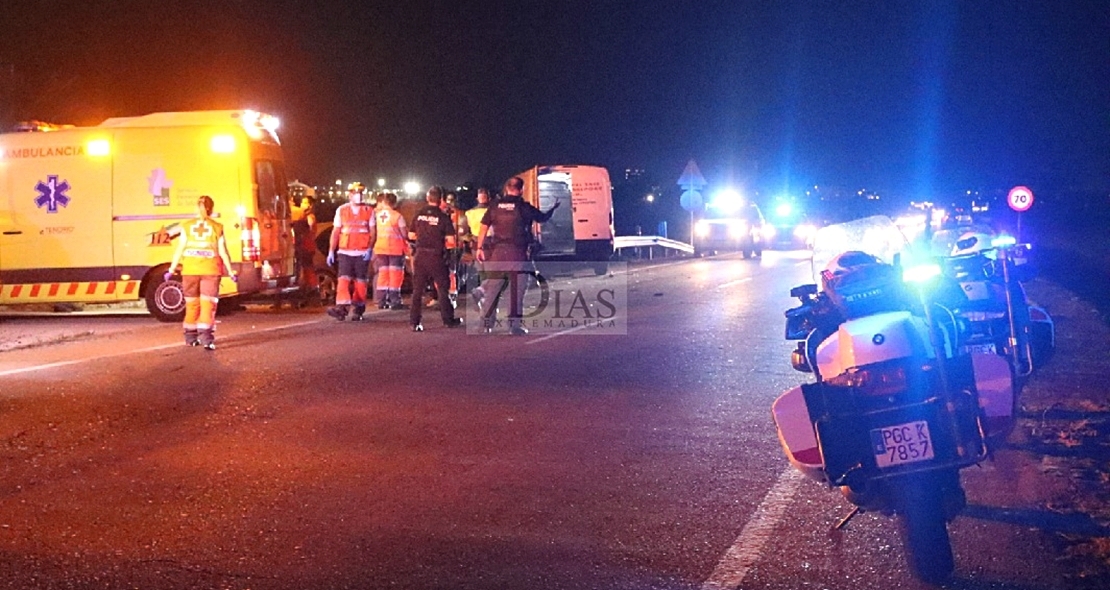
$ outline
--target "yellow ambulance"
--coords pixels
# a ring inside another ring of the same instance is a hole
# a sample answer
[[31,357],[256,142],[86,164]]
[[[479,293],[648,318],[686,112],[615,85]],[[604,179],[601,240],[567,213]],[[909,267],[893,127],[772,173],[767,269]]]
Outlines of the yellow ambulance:
[[253,111],[202,111],[161,113],[107,120],[94,127],[57,126],[34,122],[20,125],[15,132],[0,134],[0,305],[43,303],[107,303],[145,300],[148,311],[161,321],[180,321],[185,306],[179,281],[163,281],[183,221],[195,217],[198,197],[209,194],[215,202],[214,217],[224,225],[228,248],[239,276],[238,284],[225,277],[221,284],[221,297],[278,292],[294,287],[294,248],[283,159],[274,117]]

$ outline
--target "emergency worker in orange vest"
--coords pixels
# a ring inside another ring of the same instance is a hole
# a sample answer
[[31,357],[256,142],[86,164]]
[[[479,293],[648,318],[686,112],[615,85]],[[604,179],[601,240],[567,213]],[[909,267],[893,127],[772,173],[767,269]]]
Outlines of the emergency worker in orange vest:
[[[293,308],[308,305],[320,289],[314,266],[316,229],[317,219],[314,211],[315,199],[307,195],[296,195],[289,198],[290,221],[294,239],[295,261],[299,289],[296,295],[300,302],[290,302]],[[275,299],[272,309],[279,310],[285,300],[284,294],[278,294]]]
[[376,291],[375,296],[380,309],[402,309],[401,290],[404,277],[405,257],[408,252],[408,231],[403,217],[396,208],[398,199],[394,193],[386,193],[379,198],[378,207],[375,213],[373,252],[373,259],[376,276]]
[[315,242],[317,221],[314,210],[315,199],[306,195],[302,195],[297,199],[292,199],[290,213],[295,242],[296,261],[299,272],[298,282],[306,300],[310,294],[318,289],[318,283],[315,270],[313,266],[313,259],[316,252],[316,246]]
[[366,308],[373,229],[373,208],[364,202],[365,190],[361,183],[351,183],[348,192],[349,202],[336,209],[327,260],[328,265],[338,264],[335,305],[327,310],[328,315],[340,321],[346,319],[349,311],[352,321],[361,321]]
[[178,246],[164,279],[169,281],[180,261],[181,267],[181,279],[185,300],[185,314],[183,324],[185,343],[190,346],[202,346],[208,350],[215,350],[214,332],[220,279],[227,272],[234,282],[238,280],[238,274],[233,270],[224,235],[223,226],[212,218],[214,203],[210,196],[200,196],[197,202],[197,219],[183,223]]

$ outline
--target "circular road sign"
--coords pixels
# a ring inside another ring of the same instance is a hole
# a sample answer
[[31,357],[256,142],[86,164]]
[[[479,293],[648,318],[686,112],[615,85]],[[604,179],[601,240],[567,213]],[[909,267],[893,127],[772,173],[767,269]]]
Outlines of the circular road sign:
[[1029,210],[1034,201],[1034,196],[1032,191],[1028,188],[1024,186],[1016,186],[1009,191],[1007,198],[1007,202],[1010,208],[1017,212],[1023,212]]

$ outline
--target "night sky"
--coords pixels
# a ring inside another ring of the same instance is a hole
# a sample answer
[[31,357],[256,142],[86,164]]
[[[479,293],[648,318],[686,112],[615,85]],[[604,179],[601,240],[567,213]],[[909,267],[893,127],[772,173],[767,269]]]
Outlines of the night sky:
[[0,6],[0,122],[35,118],[59,123],[96,124],[107,117],[173,110],[252,108],[279,115],[291,175],[316,184],[354,176],[452,185],[470,180],[498,180],[538,163],[592,163],[618,170],[636,166],[665,184],[674,182],[692,157],[712,183],[732,182],[766,191],[795,190],[814,184],[888,191],[913,197],[969,188],[986,190],[1026,183],[1037,190],[1106,190],[1110,183],[1110,3],[1104,1],[875,1],[570,1],[560,2],[212,0],[79,2],[6,0]]

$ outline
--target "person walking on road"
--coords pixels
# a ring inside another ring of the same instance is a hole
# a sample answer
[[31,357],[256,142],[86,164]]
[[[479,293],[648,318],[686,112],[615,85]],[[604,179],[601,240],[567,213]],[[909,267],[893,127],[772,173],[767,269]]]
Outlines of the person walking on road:
[[448,298],[449,280],[450,282],[447,260],[448,248],[454,247],[455,231],[450,216],[441,209],[440,204],[442,195],[439,187],[432,187],[426,194],[427,205],[418,211],[414,219],[412,231],[416,244],[414,260],[413,296],[410,311],[410,320],[413,332],[422,332],[423,293],[430,283],[434,283],[441,318],[445,327],[456,327],[462,324],[461,319],[454,317],[454,309]]
[[220,279],[226,272],[234,281],[238,281],[238,273],[233,270],[224,235],[223,226],[212,218],[214,203],[211,197],[204,195],[197,200],[197,219],[183,223],[179,243],[164,279],[169,281],[180,261],[181,267],[181,278],[185,301],[185,313],[183,324],[185,343],[190,346],[202,346],[208,350],[215,350],[214,334]]
[[375,223],[373,249],[373,259],[376,276],[376,299],[380,309],[402,309],[401,288],[403,283],[405,256],[408,252],[407,231],[404,219],[397,209],[398,197],[392,193],[387,193],[379,198],[378,208],[375,214]]
[[[481,187],[476,193],[477,205],[464,212],[464,217],[468,252],[466,253],[470,260],[470,269],[467,273],[468,280],[467,285],[474,285],[469,291],[475,303],[480,305],[483,295],[481,284],[485,277],[482,271],[482,263],[477,261],[477,239],[480,233],[482,220],[489,206],[490,196],[487,188]],[[487,235],[487,242],[492,244],[492,240]],[[477,280],[470,278],[472,272]]]
[[[523,324],[523,301],[527,280],[528,251],[533,239],[532,230],[533,224],[546,222],[560,205],[558,199],[548,212],[543,212],[522,199],[523,181],[520,177],[514,177],[505,182],[503,195],[489,207],[482,220],[478,238],[478,260],[486,264],[487,277],[482,286],[486,298],[483,302],[483,328],[490,333],[496,323],[496,309],[501,296],[507,288],[510,292],[509,329],[511,335],[526,335],[528,331]],[[487,239],[493,239],[492,247],[486,243]],[[488,255],[485,247],[490,247]]]
[[373,218],[373,208],[364,202],[365,192],[361,183],[351,183],[348,192],[349,202],[336,209],[327,260],[329,266],[338,264],[335,305],[327,310],[328,315],[340,321],[345,320],[350,312],[352,321],[361,321],[366,307]]

